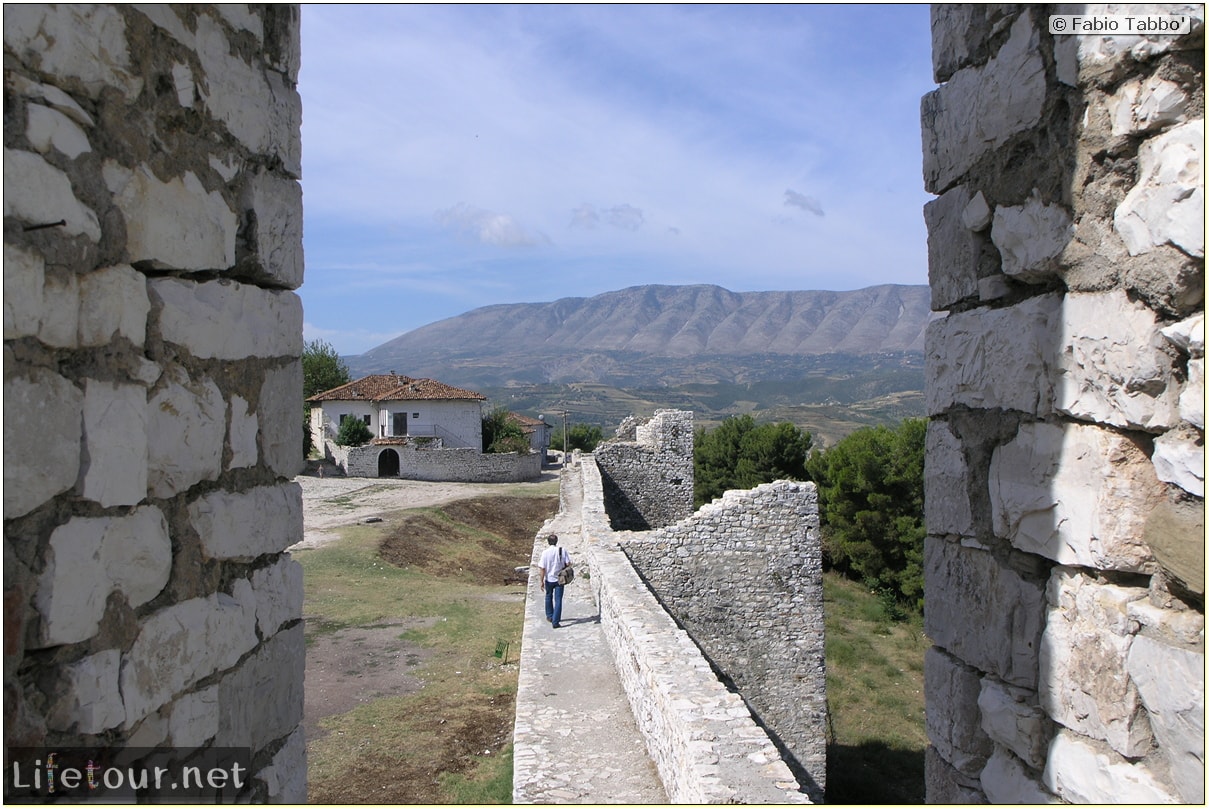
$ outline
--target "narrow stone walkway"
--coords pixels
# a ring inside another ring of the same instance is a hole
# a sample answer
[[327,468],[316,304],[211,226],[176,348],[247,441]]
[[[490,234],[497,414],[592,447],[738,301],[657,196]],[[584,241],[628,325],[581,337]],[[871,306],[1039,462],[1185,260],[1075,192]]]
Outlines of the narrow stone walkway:
[[[589,583],[582,578],[585,542],[580,525],[581,491],[578,466],[562,470],[562,511],[538,534],[532,559],[532,572],[527,593],[515,720],[513,803],[665,804],[669,801],[636,724],[618,676]],[[556,533],[577,567],[577,579],[565,588],[561,627],[555,631],[545,619],[544,595],[540,589],[537,564],[547,543],[541,537],[550,532]]]

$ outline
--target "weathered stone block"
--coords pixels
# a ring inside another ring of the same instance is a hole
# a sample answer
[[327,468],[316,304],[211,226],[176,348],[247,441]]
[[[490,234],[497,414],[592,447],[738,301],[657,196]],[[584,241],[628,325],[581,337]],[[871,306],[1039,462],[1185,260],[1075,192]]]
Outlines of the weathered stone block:
[[228,439],[232,455],[227,468],[243,468],[256,465],[259,456],[257,448],[258,422],[256,415],[248,412],[248,402],[238,395],[232,395],[230,401]]
[[1070,214],[1060,205],[1043,203],[1035,188],[1033,193],[1023,206],[997,206],[992,220],[991,239],[1001,255],[1003,273],[1027,281],[1041,281],[1057,272],[1055,260],[1074,236],[1074,228]]
[[58,675],[58,681],[52,691],[56,696],[47,715],[47,726],[53,730],[68,731],[74,728],[78,733],[94,734],[122,724],[125,719],[125,711],[119,692],[120,651],[112,649],[90,655],[62,668]]
[[1013,22],[1009,39],[983,67],[968,67],[955,72],[946,85],[925,96],[922,103],[924,177],[926,189],[934,195],[946,190],[972,166],[982,154],[1004,143],[1014,134],[1039,122],[1046,95],[1045,69],[1038,46],[1039,35],[1027,12]]
[[145,341],[150,303],[146,287],[146,278],[128,265],[118,265],[87,274],[80,278],[79,345],[84,346],[106,345],[115,337],[122,337],[141,348]]
[[1021,425],[1014,440],[995,449],[989,468],[989,490],[994,531],[1018,548],[1066,564],[1139,572],[1153,570],[1153,559],[1141,536],[1146,517],[1165,494],[1145,453],[1131,439],[1095,426],[1074,424],[1028,423]]
[[929,415],[939,415],[955,405],[989,409],[1007,409],[1044,416],[1052,410],[1055,356],[1060,327],[1061,295],[1039,295],[1005,309],[982,308],[949,315],[930,324],[925,335],[926,372],[926,403]]
[[6,47],[17,53],[23,62],[59,79],[77,79],[94,99],[107,87],[116,88],[130,101],[142,91],[142,80],[132,75],[124,19],[114,6],[100,4],[30,4],[5,10],[4,39]]
[[41,256],[6,243],[3,254],[3,295],[4,339],[17,339],[36,335],[41,321],[43,288],[45,276],[45,263]]
[[1205,525],[1203,504],[1175,503],[1165,501],[1158,504],[1147,518],[1143,533],[1143,538],[1164,570],[1187,588],[1203,596],[1205,591]]
[[1115,211],[1114,226],[1133,256],[1150,252],[1158,245],[1171,243],[1193,257],[1204,258],[1204,120],[1200,119],[1176,127],[1146,142],[1139,150],[1138,181]]
[[307,802],[307,793],[306,748],[303,730],[300,728],[290,735],[283,747],[274,755],[271,765],[256,773],[255,777],[266,784],[269,803],[296,803],[303,804]]
[[221,392],[211,379],[191,380],[181,368],[164,372],[168,379],[159,390],[153,393],[148,403],[147,439],[148,453],[148,484],[155,497],[170,497],[203,480],[216,480],[221,471],[221,463],[226,427],[226,408]]
[[1104,746],[1063,729],[1051,742],[1043,781],[1047,788],[1067,802],[1082,804],[1137,804],[1148,805],[1181,802],[1178,795],[1155,777],[1144,764],[1134,764]]
[[1031,768],[1041,771],[1044,767],[1051,729],[1051,724],[1037,703],[1036,692],[1008,685],[987,676],[981,679],[981,690],[978,697],[978,706],[983,731],[995,742],[1007,748]]
[[1143,81],[1130,81],[1125,83],[1108,102],[1108,110],[1112,125],[1112,136],[1130,135],[1164,127],[1186,120],[1188,96],[1178,85],[1154,75]]
[[252,258],[261,273],[273,284],[294,289],[302,284],[304,267],[302,237],[303,227],[302,190],[298,180],[278,176],[267,172],[257,172],[247,183],[243,202],[244,214],[251,224]]
[[931,306],[934,311],[945,310],[958,301],[976,295],[981,237],[966,226],[962,215],[972,199],[967,186],[957,186],[924,205],[924,217],[928,233],[928,269],[932,295]]
[[1184,803],[1203,803],[1205,790],[1204,767],[1205,741],[1205,653],[1163,644],[1144,635],[1133,640],[1128,657],[1128,670],[1147,709],[1150,724],[1162,751],[1170,766],[1171,775]]
[[87,380],[83,408],[85,454],[81,472],[81,487],[83,496],[104,506],[136,505],[147,496],[147,390],[142,386]]
[[155,300],[162,304],[160,315],[160,329],[164,340],[181,346],[199,358],[232,360],[253,357],[300,357],[302,352],[302,312],[300,299],[292,292],[263,289],[230,281],[192,282],[174,278],[157,278],[150,281],[149,286]]
[[32,145],[44,155],[53,149],[73,159],[86,152],[92,151],[87,136],[81,127],[66,115],[47,106],[31,103],[27,108],[27,124],[26,135]]
[[[121,692],[127,708],[126,729],[148,714],[158,709],[187,687],[212,674],[233,667],[242,656],[258,644],[255,628],[255,605],[250,584],[241,578],[232,585],[232,595],[221,593],[180,602],[158,611],[145,620],[135,641],[123,658],[121,677]],[[260,697],[244,692],[220,701],[229,704],[256,703]],[[232,682],[229,674],[222,683]]]
[[159,179],[145,166],[132,171],[111,161],[104,166],[105,180],[126,223],[127,249],[131,263],[162,269],[193,271],[224,271],[234,266],[237,217],[219,191],[208,192],[192,171],[164,182]]
[[940,536],[948,534],[969,537],[975,534],[973,512],[968,491],[969,469],[960,439],[955,435],[947,422],[934,420],[929,422],[926,435],[924,481],[925,525],[929,534]]
[[250,747],[255,751],[294,732],[302,719],[305,648],[302,625],[300,623],[270,638],[237,669],[224,678],[219,687],[220,703],[228,708],[220,716],[220,728],[215,744],[219,746]]
[[[44,160],[41,156],[34,153],[5,148],[3,166],[5,188],[22,189],[20,193],[4,193],[4,217],[13,217],[29,224],[46,224],[63,220],[67,223],[61,227],[61,232],[69,236],[83,235],[93,242],[99,241],[101,235],[98,217],[93,211],[76,199],[67,175]],[[6,36],[8,28],[8,14],[5,19]]]
[[37,335],[39,341],[48,346],[59,348],[76,348],[78,344],[78,331],[80,304],[80,294],[78,278],[73,274],[58,273],[54,274],[47,273],[43,279],[42,300],[39,309],[41,315]]
[[280,476],[293,478],[303,468],[302,435],[299,426],[302,422],[302,368],[300,359],[294,359],[284,366],[267,371],[259,395],[258,405],[261,445],[261,456],[267,466]]
[[1205,493],[1204,482],[1205,461],[1203,435],[1196,429],[1186,425],[1165,433],[1155,440],[1152,458],[1155,472],[1159,480],[1175,484],[1191,494],[1203,498]]
[[955,657],[980,670],[994,674],[1005,682],[1035,689],[1037,680],[1037,657],[1045,621],[1045,593],[1043,584],[1028,580],[1012,569],[1000,565],[990,553],[929,536],[925,541],[925,631],[934,642]]
[[1171,358],[1162,348],[1155,313],[1142,304],[1131,301],[1122,288],[1104,293],[1067,295],[1063,304],[1058,376],[1055,392],[1055,408],[1082,420],[1132,429],[1160,432],[1179,423],[1178,400],[1180,389],[1174,378]]
[[[10,519],[26,514],[52,497],[73,487],[78,478],[80,466],[83,393],[65,378],[43,369],[32,369],[28,376],[6,377],[4,383],[4,517]],[[5,366],[11,368],[10,357],[5,356]]]
[[946,762],[930,744],[925,750],[925,788],[927,804],[985,804],[987,800],[977,779],[968,779]]
[[172,746],[182,748],[194,748],[203,746],[217,735],[219,727],[221,708],[219,701],[219,687],[215,685],[180,697],[172,705],[168,723],[169,735]]
[[1002,747],[996,747],[980,777],[980,781],[988,802],[995,804],[1020,805],[1057,804],[1062,802],[1049,792],[1041,781],[1015,756]]
[[1008,16],[1014,9],[1005,4],[933,4],[930,10],[932,57],[935,82],[940,83],[948,81],[957,70],[979,64],[987,58],[987,39],[1012,21]]
[[1205,424],[1205,362],[1203,358],[1189,360],[1187,364],[1187,381],[1178,401],[1179,413],[1181,418],[1203,431]]
[[82,641],[96,635],[110,592],[122,592],[131,606],[137,607],[153,599],[167,583],[171,567],[171,544],[164,514],[155,506],[142,506],[127,516],[109,517],[76,517],[51,532],[46,566],[40,577],[34,602],[43,620],[37,648]]
[[262,637],[268,637],[276,633],[285,622],[301,618],[303,601],[303,571],[300,564],[287,555],[270,567],[257,570],[252,576],[252,584],[257,600],[256,614],[258,627]]
[[1134,628],[1128,618],[1128,603],[1146,598],[1146,590],[1102,584],[1070,568],[1056,568],[1052,575],[1047,594],[1050,607],[1041,647],[1041,669],[1044,673],[1038,688],[1040,703],[1051,717],[1066,727],[1088,736],[1106,741],[1122,755],[1133,758],[1143,755],[1151,742],[1150,729],[1136,689],[1125,669]]
[[987,228],[993,221],[992,212],[981,190],[980,189],[971,199],[962,211],[961,218],[963,225],[971,231],[981,231]]
[[211,558],[228,559],[251,559],[263,554],[279,553],[302,539],[301,487],[295,482],[264,486],[237,493],[222,491],[211,492],[190,505],[188,510],[190,521],[200,537],[205,554]]
[[993,743],[979,724],[978,704],[980,689],[980,674],[934,646],[925,652],[925,700],[927,707],[926,722],[929,741],[941,756],[959,772],[971,778],[977,778],[993,750]]
[[8,79],[9,85],[14,91],[29,99],[36,101],[62,113],[75,122],[89,128],[95,127],[94,119],[69,95],[58,87],[33,81],[17,73],[12,73]]

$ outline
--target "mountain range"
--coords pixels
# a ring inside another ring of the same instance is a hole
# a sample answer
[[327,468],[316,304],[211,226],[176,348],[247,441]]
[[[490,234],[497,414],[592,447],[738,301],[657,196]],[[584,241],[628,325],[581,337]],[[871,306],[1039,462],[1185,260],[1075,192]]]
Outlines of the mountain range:
[[412,330],[360,355],[344,357],[354,376],[393,371],[415,377],[435,378],[452,385],[483,388],[550,383],[589,383],[651,388],[693,384],[736,383],[791,379],[817,366],[820,356],[907,355],[909,365],[917,365],[930,315],[930,290],[924,285],[881,285],[853,291],[791,291],[735,292],[713,285],[643,285],[587,297],[563,298],[552,302],[504,304],[483,307]]

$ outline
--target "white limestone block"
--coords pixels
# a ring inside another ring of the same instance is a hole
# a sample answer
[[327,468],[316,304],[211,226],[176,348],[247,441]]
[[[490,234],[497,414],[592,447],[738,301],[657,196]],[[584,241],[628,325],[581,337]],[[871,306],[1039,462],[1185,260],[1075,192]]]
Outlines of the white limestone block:
[[1203,311],[1161,330],[1164,336],[1183,351],[1195,358],[1204,358],[1204,323],[1205,319]]
[[37,336],[40,342],[48,346],[60,348],[76,348],[78,344],[78,330],[80,306],[80,290],[77,276],[73,274],[47,273],[43,278],[42,301],[39,310],[41,314]]
[[1113,136],[1130,135],[1168,126],[1185,120],[1188,102],[1187,94],[1175,83],[1151,75],[1144,81],[1129,81],[1108,101]]
[[1205,708],[1205,653],[1168,645],[1146,636],[1139,636],[1133,641],[1128,658],[1128,672],[1137,687],[1148,713],[1151,726],[1164,756],[1170,765],[1171,775],[1184,803],[1204,804]]
[[235,264],[235,242],[238,225],[237,217],[219,191],[208,191],[194,173],[189,171],[166,182],[160,180],[145,166],[132,171],[107,160],[103,170],[106,183],[126,221],[127,249],[131,263],[144,263],[155,268],[192,271],[225,271]]
[[264,289],[231,281],[215,281],[197,283],[175,278],[156,278],[149,282],[150,291],[162,305],[160,320],[161,334],[164,340],[181,346],[197,357],[207,359],[245,359],[251,357],[300,357],[302,352],[302,311],[300,299],[294,292]]
[[968,229],[974,231],[982,231],[992,223],[992,211],[980,189],[970,200],[963,210],[961,216],[963,225]]
[[172,704],[168,725],[171,745],[180,748],[195,748],[202,747],[218,733],[220,708],[219,701],[219,689],[216,684],[207,688],[180,697]]
[[1180,803],[1179,796],[1147,769],[1144,763],[1134,764],[1110,750],[1067,730],[1061,730],[1051,742],[1043,781],[1047,788],[1069,803],[1086,804],[1134,804],[1149,805],[1165,803]]
[[45,272],[45,262],[41,256],[5,242],[3,256],[3,295],[4,339],[18,339],[37,335],[41,321]]
[[1180,417],[1185,421],[1195,426],[1203,431],[1205,424],[1205,358],[1190,359],[1187,364],[1187,380],[1178,402]]
[[252,559],[263,554],[278,553],[301,540],[302,532],[301,486],[292,482],[278,485],[262,486],[238,493],[219,491],[212,492],[192,503],[188,510],[190,521],[200,538],[204,552],[211,559]]
[[220,704],[243,703],[248,709],[240,711],[223,711],[220,716],[220,729],[215,741],[215,746],[247,746],[258,750],[295,732],[303,717],[305,645],[302,624],[298,623],[268,639],[235,670],[224,677],[220,684]]
[[110,592],[121,592],[132,607],[140,606],[155,597],[167,583],[171,566],[171,546],[167,523],[162,512],[154,506],[143,506],[124,517],[75,517],[53,531],[49,539],[50,555],[39,580],[34,602],[44,620],[37,648],[86,640],[96,634]]
[[1161,432],[1179,423],[1178,405],[1180,389],[1174,378],[1171,358],[1162,348],[1155,313],[1143,304],[1131,301],[1122,288],[1103,293],[1069,294],[1064,299],[1057,383],[1055,387],[1055,408],[1078,419],[1137,430]]
[[119,692],[120,650],[110,648],[61,667],[58,675],[57,700],[53,702],[47,715],[47,726],[53,730],[66,731],[74,730],[82,734],[95,734],[122,724],[125,719],[125,710]]
[[142,91],[143,81],[132,74],[123,15],[114,7],[100,4],[15,4],[4,12],[4,41],[7,49],[11,49],[26,63],[49,75],[62,79],[76,78],[93,98],[98,98],[103,90],[110,87],[117,89],[130,101]]
[[1039,684],[1038,697],[1049,716],[1064,726],[1092,738],[1103,740],[1124,757],[1141,757],[1152,742],[1149,724],[1136,687],[1128,675],[1126,665],[1135,627],[1128,618],[1128,604],[1146,598],[1147,590],[1099,583],[1075,569],[1059,567],[1052,573],[1047,593],[1050,609],[1041,645],[1040,666],[1045,675]]
[[171,73],[173,79],[173,83],[176,90],[178,103],[184,108],[188,108],[192,106],[197,96],[196,84],[193,78],[192,72],[188,66],[180,63],[174,63]]
[[38,83],[19,75],[13,75],[10,79],[10,85],[14,91],[27,98],[34,99],[62,113],[80,125],[90,127],[95,125],[91,116],[69,95],[64,91],[52,85]]
[[1003,681],[1028,688],[1036,688],[1038,650],[1045,621],[1045,592],[1042,584],[1023,577],[1017,571],[999,564],[992,554],[929,536],[925,539],[924,554],[925,592],[929,595],[925,614],[925,633],[940,647],[977,669],[994,674]]
[[965,459],[961,441],[952,431],[947,422],[932,419],[927,426],[925,456],[927,460],[924,472],[925,495],[924,500],[926,529],[929,534],[938,535],[952,534],[968,537],[976,533],[968,490],[969,469]]
[[66,115],[47,106],[32,103],[27,106],[27,126],[26,135],[31,144],[44,155],[54,149],[72,159],[92,150],[85,131]]
[[228,465],[229,469],[250,467],[256,465],[258,458],[257,442],[258,426],[256,414],[248,412],[248,401],[237,395],[232,395],[229,408],[229,419],[228,440],[232,453],[231,460]]
[[68,175],[46,162],[39,154],[4,148],[4,217],[13,217],[29,224],[46,224],[63,220],[67,223],[55,231],[70,236],[82,235],[95,243],[101,238],[99,222],[96,213],[76,199]]
[[126,338],[139,348],[144,345],[150,306],[145,277],[128,265],[115,265],[80,277],[80,304],[78,332],[79,344],[83,346],[107,345],[115,336]]
[[972,166],[982,154],[1003,144],[1014,134],[1039,122],[1046,94],[1045,70],[1038,46],[1039,36],[1028,14],[1021,14],[1014,23],[1008,40],[984,66],[964,68],[956,72],[945,85],[925,96],[922,103],[924,171],[926,189],[933,193],[941,193]]
[[925,676],[926,724],[929,741],[946,761],[959,772],[969,777],[977,778],[993,750],[993,742],[980,725],[978,707],[980,674],[934,646],[925,651]]
[[1094,425],[1030,423],[1021,425],[1014,440],[994,449],[989,470],[989,490],[994,532],[1010,541],[1014,547],[1066,564],[1136,572],[1150,572],[1154,561],[1142,537],[1145,521],[1151,509],[1165,494],[1145,453],[1130,439]]
[[[257,645],[254,599],[248,581],[239,578],[232,586],[232,594],[218,593],[177,603],[156,612],[144,620],[136,639],[123,658],[121,676],[121,692],[127,708],[126,729],[165,704],[175,695],[211,674],[231,668],[245,654]],[[244,696],[254,703],[253,695]]]
[[1046,756],[1047,718],[1037,703],[1035,692],[1008,685],[990,677],[984,677],[981,681],[981,689],[978,699],[978,706],[982,730],[993,740],[1008,749],[1029,766],[1039,771],[1043,769]]
[[130,6],[135,9],[151,20],[151,22],[192,51],[195,47],[195,38],[169,4],[149,4],[137,3]]
[[140,385],[121,384],[95,380],[86,380],[83,410],[85,458],[81,471],[82,495],[103,506],[136,505],[147,496],[147,390]]
[[988,802],[994,804],[1019,805],[1036,805],[1057,804],[1062,802],[1047,790],[1042,782],[1017,758],[1004,748],[997,747],[980,776],[981,785]]
[[258,405],[262,457],[266,465],[280,476],[292,478],[300,472],[304,463],[300,425],[302,421],[302,375],[301,360],[296,358],[283,367],[267,371],[260,391]]
[[302,240],[303,224],[302,191],[300,183],[294,179],[282,177],[263,171],[255,174],[246,185],[243,203],[246,218],[254,223],[254,252],[263,271],[278,284],[291,289],[299,287],[303,280],[303,249]]
[[256,612],[259,631],[264,638],[276,633],[285,622],[302,617],[303,593],[303,573],[301,565],[287,554],[270,567],[258,569],[252,576],[252,586],[257,598]]
[[928,233],[929,279],[932,293],[931,308],[937,311],[946,309],[954,303],[976,294],[980,238],[964,224],[963,213],[971,202],[970,191],[964,186],[957,186],[924,205],[924,216]]
[[[1084,67],[1100,73],[1114,62],[1126,60],[1131,63],[1147,61],[1171,48],[1179,38],[1168,35],[1137,35],[1114,33],[1102,35],[1064,36],[1055,38],[1055,46],[1063,46],[1061,54],[1056,53],[1061,81],[1075,87],[1079,68]],[[1053,13],[1095,16],[1116,15],[1187,15],[1204,22],[1204,4],[1118,3],[1095,3],[1091,4],[1066,4],[1057,6]]]
[[220,391],[211,379],[190,380],[185,372],[178,368],[165,373],[168,379],[159,390],[153,392],[148,403],[148,484],[155,497],[170,497],[203,480],[215,480],[220,473],[226,426],[226,406]]
[[157,747],[169,744],[168,719],[160,713],[153,713],[143,718],[128,736],[127,743],[129,747]]
[[270,804],[303,804],[307,803],[306,749],[304,731],[300,728],[289,736],[286,742],[273,757],[271,764],[255,774],[255,778],[265,783]]
[[1184,426],[1170,431],[1155,439],[1152,458],[1154,470],[1158,479],[1178,486],[1193,495],[1204,498],[1204,479],[1205,461],[1203,435],[1194,428]]
[[1039,280],[1054,274],[1056,267],[1054,261],[1074,236],[1075,229],[1070,215],[1061,205],[1043,203],[1036,189],[1023,206],[997,206],[993,215],[991,238],[1001,255],[1003,273],[1028,281]]
[[1199,119],[1175,127],[1149,140],[1139,148],[1138,181],[1114,212],[1114,227],[1125,243],[1130,255],[1146,254],[1161,244],[1171,243],[1189,255],[1204,258],[1204,119]]
[[4,431],[3,497],[5,520],[22,516],[56,495],[74,487],[80,468],[83,392],[67,379],[41,368],[35,368],[26,376],[6,377],[4,383],[3,411]]
[[955,405],[989,409],[1003,408],[1043,416],[1051,412],[1053,397],[1053,383],[1062,297],[1054,293],[1030,298],[1014,306],[1000,309],[982,308],[960,313],[952,313],[929,324],[925,336],[926,372],[926,403],[929,415],[941,414]]

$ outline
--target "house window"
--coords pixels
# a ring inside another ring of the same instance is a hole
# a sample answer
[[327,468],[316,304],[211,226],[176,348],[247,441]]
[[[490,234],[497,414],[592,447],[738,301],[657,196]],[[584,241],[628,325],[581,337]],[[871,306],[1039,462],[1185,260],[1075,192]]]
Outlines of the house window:
[[369,415],[365,415],[364,417],[363,415],[363,420],[366,426],[370,426],[372,421],[372,417]]
[[418,419],[420,416],[420,414],[418,413],[413,413],[412,416],[412,418]]

